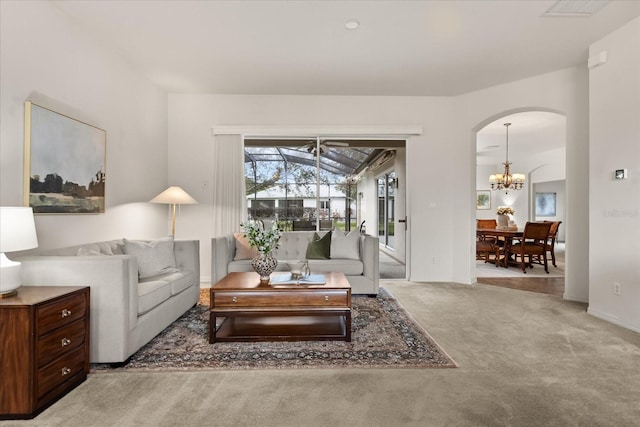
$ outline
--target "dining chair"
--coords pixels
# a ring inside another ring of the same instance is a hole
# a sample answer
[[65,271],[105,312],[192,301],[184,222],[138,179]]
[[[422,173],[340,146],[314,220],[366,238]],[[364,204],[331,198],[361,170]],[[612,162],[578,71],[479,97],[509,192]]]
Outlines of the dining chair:
[[477,228],[480,229],[493,229],[497,228],[497,220],[495,219],[477,219]]
[[546,251],[551,254],[552,264],[555,267],[557,267],[556,263],[555,250],[555,244],[557,239],[558,231],[560,225],[563,221],[550,221],[551,225],[549,234],[549,238],[546,245]]
[[[485,263],[491,261],[491,254],[493,254],[496,267],[499,265],[499,251],[500,249],[496,237],[486,236],[481,232],[477,232],[476,247],[476,260],[484,259]],[[497,226],[497,221],[494,219],[487,220],[477,219],[477,229],[491,228],[495,229]]]
[[551,226],[551,222],[527,222],[524,229],[522,238],[520,242],[511,246],[510,253],[514,253],[516,261],[520,257],[520,263],[522,271],[526,274],[526,267],[533,268],[532,264],[534,259],[543,264],[547,274],[549,273],[547,261],[547,244]]

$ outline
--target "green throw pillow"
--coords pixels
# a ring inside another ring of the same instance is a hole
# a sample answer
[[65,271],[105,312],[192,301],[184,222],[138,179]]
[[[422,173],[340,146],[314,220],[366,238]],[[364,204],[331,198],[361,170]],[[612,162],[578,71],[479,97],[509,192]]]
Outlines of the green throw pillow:
[[311,241],[308,245],[306,255],[306,259],[330,259],[331,239],[331,231],[328,231],[322,238],[315,232]]

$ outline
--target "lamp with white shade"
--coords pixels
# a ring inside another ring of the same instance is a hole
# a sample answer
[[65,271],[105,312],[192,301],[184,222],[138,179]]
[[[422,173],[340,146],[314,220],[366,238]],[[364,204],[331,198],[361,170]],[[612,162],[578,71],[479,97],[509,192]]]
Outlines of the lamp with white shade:
[[153,198],[150,202],[155,203],[169,204],[172,205],[172,230],[171,235],[175,238],[175,230],[176,208],[177,205],[186,204],[197,204],[197,201],[194,199],[180,187],[176,186],[172,186],[167,189]]
[[6,257],[5,253],[31,249],[38,246],[34,217],[32,208],[28,207],[0,207],[0,298],[17,295],[17,290],[22,284],[22,270],[20,262],[13,261]]

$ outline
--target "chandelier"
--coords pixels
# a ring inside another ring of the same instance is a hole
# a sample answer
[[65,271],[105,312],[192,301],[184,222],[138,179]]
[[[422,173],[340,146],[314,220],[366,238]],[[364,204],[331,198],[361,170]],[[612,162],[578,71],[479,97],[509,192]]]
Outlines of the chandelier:
[[510,174],[510,167],[511,164],[508,159],[508,145],[509,139],[508,134],[508,130],[511,123],[505,123],[506,131],[506,159],[504,163],[504,173],[490,175],[489,180],[492,190],[511,190],[509,189],[519,190],[523,187],[526,175],[519,173]]

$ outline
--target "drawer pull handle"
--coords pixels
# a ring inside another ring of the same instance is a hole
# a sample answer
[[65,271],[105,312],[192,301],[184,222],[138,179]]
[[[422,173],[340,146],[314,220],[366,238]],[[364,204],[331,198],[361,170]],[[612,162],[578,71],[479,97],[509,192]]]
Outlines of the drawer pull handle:
[[67,367],[63,367],[61,370],[61,375],[64,376],[69,374],[70,372],[71,374],[71,369]]
[[325,295],[324,298],[325,301],[329,301],[329,296]]
[[71,311],[67,309],[63,309],[61,312],[62,319],[63,318],[65,318],[71,316]]
[[237,301],[237,297],[232,297],[232,302],[236,303]]
[[70,344],[71,344],[71,340],[67,338],[62,338],[61,341],[61,345],[62,347],[67,346]]

